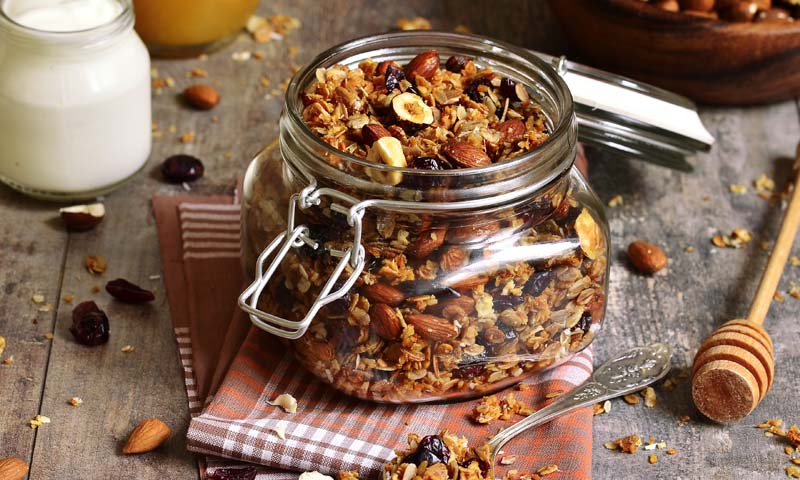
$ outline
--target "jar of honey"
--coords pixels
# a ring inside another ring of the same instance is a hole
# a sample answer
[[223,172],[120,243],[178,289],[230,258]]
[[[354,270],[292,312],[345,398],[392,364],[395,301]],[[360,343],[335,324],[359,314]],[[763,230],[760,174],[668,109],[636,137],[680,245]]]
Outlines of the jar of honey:
[[242,29],[250,16],[258,6],[259,0],[133,0],[136,17],[135,29],[147,45],[151,55],[165,57],[180,57],[195,56],[218,48],[234,37],[238,31]]

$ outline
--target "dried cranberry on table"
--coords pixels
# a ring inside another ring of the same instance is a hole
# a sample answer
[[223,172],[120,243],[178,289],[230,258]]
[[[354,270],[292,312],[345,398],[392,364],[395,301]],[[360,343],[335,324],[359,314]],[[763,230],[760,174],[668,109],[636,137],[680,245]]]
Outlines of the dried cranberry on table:
[[146,290],[126,280],[120,278],[107,283],[105,287],[108,293],[116,299],[125,303],[137,304],[149,302],[155,300],[155,297],[152,291]]
[[215,470],[212,474],[207,477],[208,480],[254,480],[258,471],[253,467],[246,467],[244,468],[227,468]]
[[204,165],[200,160],[192,156],[183,154],[171,156],[164,161],[161,167],[161,171],[166,180],[173,183],[193,182],[204,175]]
[[109,323],[106,315],[92,300],[78,304],[73,310],[72,315],[73,324],[70,328],[70,331],[73,335],[78,343],[88,346],[97,346],[108,342],[109,338]]

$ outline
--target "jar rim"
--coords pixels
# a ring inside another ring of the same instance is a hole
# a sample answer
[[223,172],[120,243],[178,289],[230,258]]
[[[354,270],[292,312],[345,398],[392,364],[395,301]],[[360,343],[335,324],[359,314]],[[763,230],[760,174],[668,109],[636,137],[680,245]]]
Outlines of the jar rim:
[[6,7],[9,0],[0,0],[0,24],[5,23],[11,27],[12,36],[20,39],[40,41],[56,45],[86,45],[104,43],[104,41],[132,27],[135,20],[132,0],[113,0],[121,5],[122,9],[118,15],[109,21],[93,27],[77,30],[69,30],[61,31],[36,28],[18,22],[7,13]]
[[[533,175],[546,184],[567,171],[573,165],[574,155],[563,155],[562,161],[538,162],[549,153],[552,158],[553,151],[566,146],[574,150],[577,144],[576,125],[573,101],[569,88],[555,68],[531,52],[515,46],[479,35],[431,31],[407,31],[364,36],[337,45],[321,53],[295,75],[288,86],[285,97],[285,112],[294,128],[293,133],[303,136],[303,141],[309,141],[314,148],[328,155],[335,155],[356,165],[384,172],[396,172],[422,179],[435,179],[452,178],[461,180],[472,175],[505,175],[514,170],[540,168],[539,175]],[[432,171],[376,164],[331,146],[311,131],[302,118],[303,105],[300,97],[307,85],[314,78],[317,68],[326,68],[345,62],[349,67],[369,58],[379,61],[383,57],[396,58],[395,52],[400,49],[411,50],[414,55],[425,49],[440,49],[448,46],[451,50],[470,50],[469,54],[480,64],[484,63],[494,66],[513,65],[535,75],[547,83],[539,82],[527,86],[543,93],[548,93],[558,114],[553,122],[553,112],[543,111],[552,124],[552,130],[547,139],[535,148],[508,160],[483,167]],[[330,168],[342,171],[323,161]]]

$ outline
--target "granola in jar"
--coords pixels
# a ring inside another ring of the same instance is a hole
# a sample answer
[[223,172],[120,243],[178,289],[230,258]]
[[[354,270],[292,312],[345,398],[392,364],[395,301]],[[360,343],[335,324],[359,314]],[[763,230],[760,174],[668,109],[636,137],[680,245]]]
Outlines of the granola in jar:
[[[320,187],[334,188],[358,200],[392,200],[402,207],[373,204],[359,216],[365,265],[346,294],[319,310],[304,335],[290,343],[297,359],[316,375],[343,392],[382,402],[414,402],[477,397],[508,386],[585,348],[597,333],[604,315],[607,274],[608,234],[600,203],[572,166],[576,143],[571,101],[559,79],[545,72],[540,85],[509,74],[502,65],[506,52],[495,53],[500,63],[469,49],[446,45],[456,34],[428,34],[433,48],[405,48],[401,59],[367,59],[308,67],[287,93],[287,113],[282,122],[281,160],[259,159],[249,170],[245,185],[245,266],[250,272],[261,249],[285,228],[288,197],[306,187],[310,171]],[[260,299],[261,310],[298,322],[312,307],[340,261],[336,254],[353,246],[352,219],[335,198],[321,197],[299,213],[295,223],[306,225],[309,242],[289,250]],[[350,264],[333,287],[340,288],[354,271]],[[485,43],[463,36],[479,50]],[[420,40],[418,33],[393,35]],[[460,208],[438,208],[448,202]]]

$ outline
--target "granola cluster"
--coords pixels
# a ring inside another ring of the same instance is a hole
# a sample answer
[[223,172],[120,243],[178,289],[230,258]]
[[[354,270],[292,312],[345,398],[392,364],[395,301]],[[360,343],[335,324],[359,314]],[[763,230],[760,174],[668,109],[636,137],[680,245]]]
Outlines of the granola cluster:
[[[583,349],[594,337],[604,314],[608,246],[601,220],[588,207],[590,194],[566,173],[530,197],[509,205],[445,214],[427,211],[422,203],[418,214],[368,208],[363,218],[362,243],[366,251],[365,267],[346,296],[321,308],[304,337],[290,343],[299,361],[317,376],[346,393],[371,400],[402,403],[482,396],[506,387]],[[465,59],[458,72],[440,68],[425,51],[405,66],[365,61],[353,71],[340,66],[318,71],[317,81],[305,90],[303,116],[311,130],[329,144],[371,161],[424,168],[461,168],[504,161],[537,146],[547,136],[543,115],[518,84],[500,79],[499,88],[491,71]],[[329,253],[346,251],[352,244],[353,234],[344,217],[323,197],[320,204],[300,212],[297,224],[306,225],[318,248],[307,246],[290,250],[261,299],[261,309],[295,321],[304,317],[340,260]],[[299,188],[285,177],[275,175],[276,164],[264,163],[257,172],[245,204],[245,264],[250,272],[261,249],[286,227],[286,199]],[[404,172],[370,170],[365,161],[361,172],[374,182],[408,187]],[[524,127],[510,140],[499,126],[511,119]],[[516,96],[502,95],[503,85],[514,85]],[[422,64],[435,66],[431,75],[419,73]],[[349,266],[334,287],[339,288],[351,273]],[[404,94],[410,103],[395,104]],[[386,86],[393,75],[397,83]]]
[[432,435],[421,437],[416,434],[410,434],[408,438],[409,450],[396,451],[397,456],[384,467],[384,480],[447,480],[451,479],[474,480],[481,480],[487,478],[491,459],[490,448],[487,443],[478,448],[470,448],[466,438],[457,436],[445,430],[438,435]]
[[[303,119],[312,132],[337,149],[375,163],[396,167],[429,170],[440,170],[481,167],[508,160],[535,148],[548,138],[549,124],[539,106],[532,102],[527,87],[497,73],[490,67],[479,68],[472,59],[451,56],[442,69],[437,51],[427,51],[419,54],[403,67],[398,62],[365,60],[352,70],[343,65],[317,69],[316,81],[308,86],[302,96],[304,106]],[[393,186],[404,181],[401,173],[382,174],[367,168],[367,176]]]

